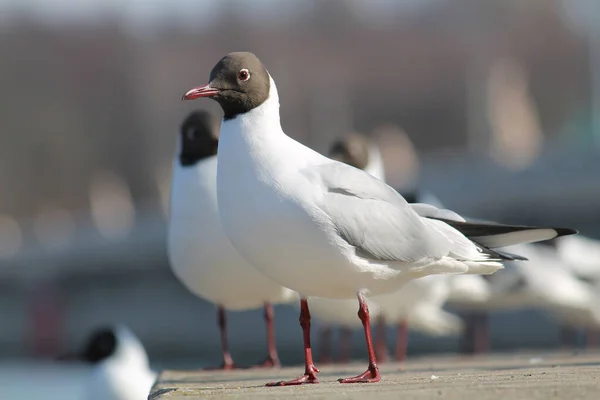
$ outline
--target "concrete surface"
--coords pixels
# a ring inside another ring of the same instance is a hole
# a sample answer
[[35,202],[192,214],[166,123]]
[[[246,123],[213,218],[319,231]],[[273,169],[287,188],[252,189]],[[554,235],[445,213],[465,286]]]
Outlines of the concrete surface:
[[264,387],[265,382],[294,378],[303,371],[303,367],[289,367],[276,370],[241,370],[229,372],[199,371],[163,371],[148,398],[153,400],[198,399],[279,399],[297,399],[301,398],[320,399],[435,399],[480,400],[503,399],[518,400],[545,399],[600,399],[600,352],[563,353],[529,353],[522,352],[471,357],[465,356],[435,356],[415,358],[402,365],[393,363],[379,365],[383,377],[380,383],[370,384],[338,384],[337,378],[355,375],[365,370],[366,362],[338,365],[317,365],[321,370],[319,384],[290,387]]

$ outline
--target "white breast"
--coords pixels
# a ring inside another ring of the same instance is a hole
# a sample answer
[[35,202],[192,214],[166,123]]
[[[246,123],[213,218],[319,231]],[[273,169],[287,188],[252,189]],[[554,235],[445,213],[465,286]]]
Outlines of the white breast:
[[[287,185],[295,185],[294,194],[309,196],[313,195],[308,183],[294,178],[288,162],[277,166],[269,165],[275,163],[277,155],[265,158],[251,154],[234,129],[227,131],[239,117],[223,124],[219,149],[221,160],[218,170],[218,200],[222,224],[226,234],[240,254],[258,269],[281,284],[307,295],[331,291],[330,282],[339,281],[339,276],[347,271],[347,263],[341,254],[331,245],[331,241],[324,230],[319,227],[318,216],[311,215],[312,210],[304,208],[301,199],[295,198]],[[343,296],[353,298],[357,288],[345,289]],[[261,150],[263,154],[271,144],[264,142]],[[296,190],[304,185],[305,190]]]
[[231,245],[223,232],[218,215],[216,192],[216,180],[217,158],[213,157],[191,167],[183,168],[178,165],[174,166],[168,240],[169,256],[173,271],[189,290],[201,297],[230,309],[249,309],[262,306],[266,301],[277,303],[291,300],[296,297],[293,292],[272,281],[242,259]]

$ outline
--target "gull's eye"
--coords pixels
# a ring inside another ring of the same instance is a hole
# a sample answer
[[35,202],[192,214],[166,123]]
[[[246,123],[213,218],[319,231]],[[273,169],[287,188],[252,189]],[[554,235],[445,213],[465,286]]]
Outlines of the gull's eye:
[[250,73],[249,73],[248,69],[243,69],[239,71],[238,75],[238,79],[241,81],[248,81],[250,77]]

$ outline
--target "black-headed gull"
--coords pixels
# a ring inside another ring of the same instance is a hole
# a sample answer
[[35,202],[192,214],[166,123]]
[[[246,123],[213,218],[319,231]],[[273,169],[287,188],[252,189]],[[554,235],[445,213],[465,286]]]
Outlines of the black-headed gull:
[[146,400],[158,374],[150,369],[146,352],[138,338],[127,327],[120,325],[98,328],[91,334],[85,346],[80,353],[63,357],[67,359],[76,359],[92,364],[91,374],[84,388],[84,399],[89,400]]
[[466,222],[456,214],[425,205],[417,210],[392,188],[364,171],[326,157],[287,136],[281,128],[278,95],[275,83],[259,59],[253,53],[237,52],[224,57],[212,68],[208,85],[191,89],[183,95],[185,101],[207,96],[218,102],[224,111],[219,148],[217,183],[219,214],[225,233],[242,257],[275,281],[301,294],[300,320],[304,335],[305,373],[297,379],[272,383],[268,385],[292,385],[317,382],[317,369],[313,364],[310,340],[310,313],[306,296],[337,298],[357,297],[369,355],[369,366],[365,372],[355,377],[340,379],[340,383],[377,382],[380,376],[372,343],[368,307],[364,299],[365,293],[380,294],[395,291],[410,280],[433,274],[456,273],[490,274],[502,268],[503,255],[488,248],[496,246],[551,239],[575,231],[472,223]]
[[222,369],[234,369],[235,365],[228,348],[225,310],[246,310],[264,307],[267,330],[268,356],[261,366],[280,366],[275,344],[272,303],[287,302],[297,297],[296,293],[278,284],[264,275],[242,259],[231,245],[222,230],[218,215],[216,185],[217,161],[217,151],[220,121],[207,111],[197,110],[188,115],[181,125],[178,150],[173,167],[168,236],[168,253],[173,272],[192,293],[217,305],[217,322],[220,329],[223,359]]

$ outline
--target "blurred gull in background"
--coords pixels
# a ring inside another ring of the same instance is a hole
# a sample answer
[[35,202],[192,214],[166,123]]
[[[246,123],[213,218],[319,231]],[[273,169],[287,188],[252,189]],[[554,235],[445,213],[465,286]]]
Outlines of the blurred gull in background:
[[475,318],[471,320],[475,344],[472,350],[476,352],[488,351],[489,337],[488,317],[483,313],[532,309],[542,310],[563,326],[563,340],[565,340],[564,333],[572,328],[589,328],[593,331],[600,329],[600,293],[596,284],[580,279],[573,273],[571,263],[561,258],[556,246],[564,239],[559,238],[552,241],[537,244],[524,244],[507,247],[507,251],[518,253],[529,260],[525,263],[519,262],[509,263],[502,272],[488,278],[489,297],[485,301],[465,303],[458,300],[453,303],[454,309],[475,311]]
[[581,235],[566,237],[553,241],[558,255],[572,271],[576,275],[584,279],[595,282],[600,282],[600,241]]
[[[384,334],[384,325],[389,324],[396,326],[395,361],[402,361],[406,359],[408,340],[408,328],[412,329],[430,336],[449,336],[461,334],[463,327],[463,323],[459,317],[444,310],[443,307],[449,296],[449,276],[435,275],[413,280],[395,292],[373,297],[374,301],[381,306],[380,319],[381,328],[377,330],[379,335]],[[380,345],[378,349],[378,358],[388,359],[387,341],[384,336],[376,342]]]
[[147,354],[141,342],[128,328],[122,325],[108,327],[98,329],[91,334],[84,349],[78,354],[64,356],[64,360],[80,360],[92,364],[92,368],[84,389],[84,400],[144,400],[148,397],[150,390],[158,375],[150,369]]
[[576,328],[590,328],[595,330],[600,329],[600,293],[598,286],[585,280],[579,279],[574,275],[568,262],[561,258],[555,247],[541,244],[534,245],[530,245],[515,247],[514,251],[518,251],[530,259],[532,266],[531,270],[520,266],[518,267],[535,304],[543,309],[564,326]]
[[[352,333],[352,329],[362,327],[361,320],[356,318],[357,314],[356,300],[350,299],[331,299],[319,297],[309,297],[308,302],[311,313],[318,320],[320,328],[319,341],[319,363],[328,363],[333,361],[333,350],[331,337],[333,324],[339,326],[339,339],[335,342],[338,346],[338,354],[336,362],[343,363],[350,361],[350,348]],[[377,320],[380,314],[380,309],[378,303],[369,298],[365,298],[371,317]]]
[[242,259],[223,234],[218,216],[216,187],[217,149],[219,138],[219,120],[206,111],[193,111],[182,123],[178,143],[178,153],[174,162],[170,210],[168,240],[169,255],[173,272],[191,292],[217,305],[217,320],[220,331],[223,357],[222,369],[232,369],[236,367],[229,351],[225,310],[246,310],[263,307],[268,339],[268,355],[262,366],[280,366],[275,344],[273,303],[286,302],[296,298],[295,292],[285,288],[265,276]]

